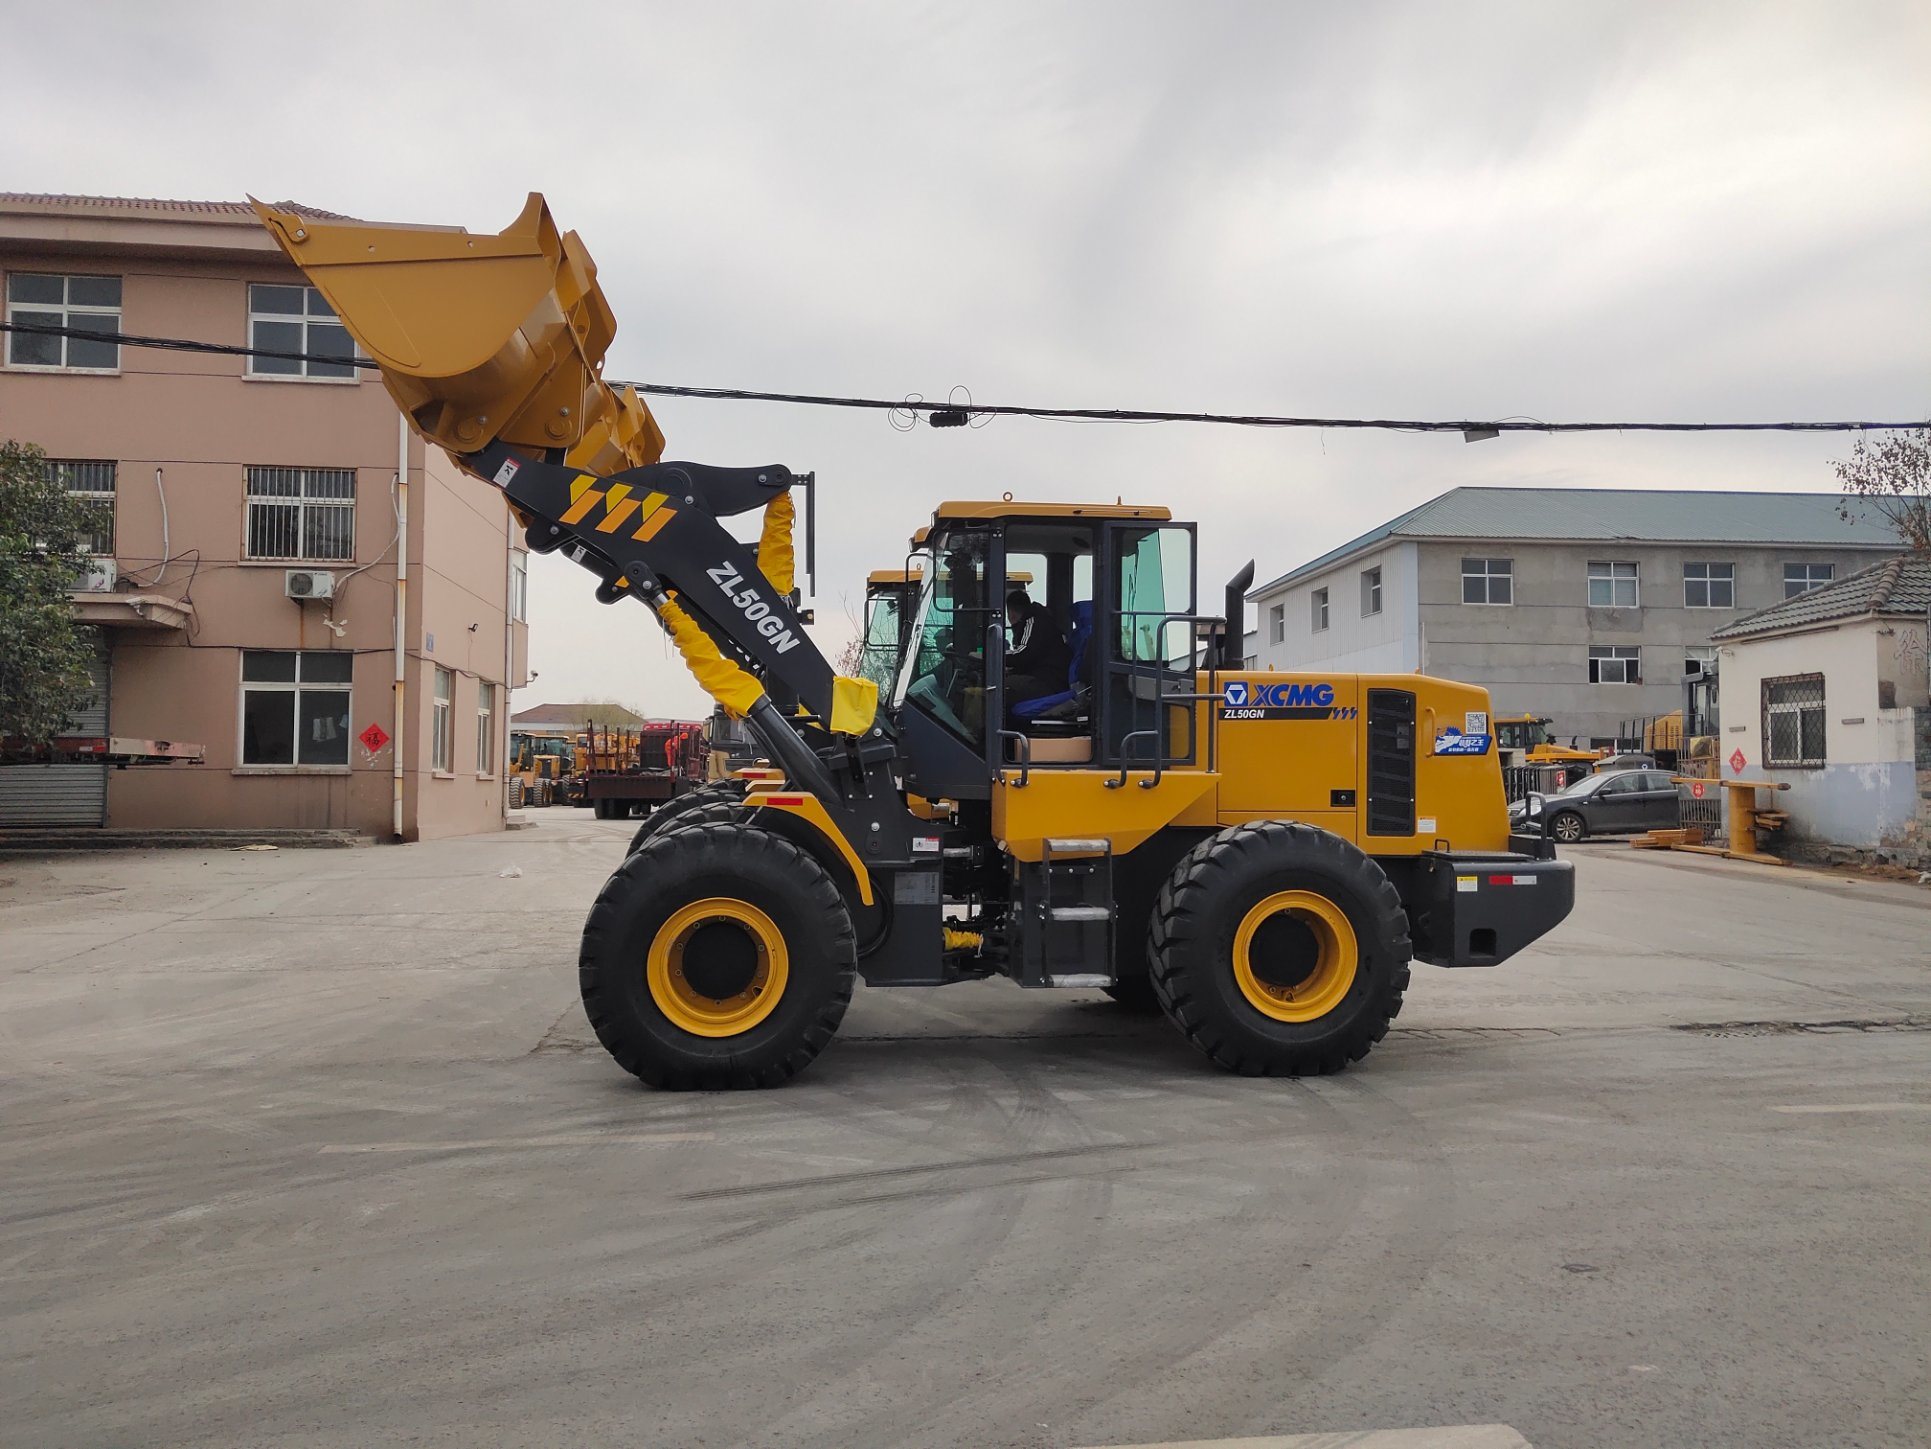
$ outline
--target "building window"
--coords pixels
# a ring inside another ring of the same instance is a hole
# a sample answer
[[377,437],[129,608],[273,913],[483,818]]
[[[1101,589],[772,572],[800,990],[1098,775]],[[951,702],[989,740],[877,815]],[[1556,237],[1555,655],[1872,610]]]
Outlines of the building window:
[[439,772],[450,772],[453,754],[452,675],[449,670],[438,666],[435,670],[432,727],[432,770]]
[[1735,608],[1734,579],[1734,565],[1727,563],[1685,563],[1684,568],[1685,608],[1731,609]]
[[1686,676],[1691,678],[1704,676],[1714,672],[1717,659],[1717,648],[1713,646],[1686,646],[1684,651],[1685,657],[1684,671]]
[[252,284],[248,288],[250,347],[270,351],[319,355],[331,360],[298,361],[253,355],[248,358],[248,376],[354,381],[357,377],[352,339],[318,289],[311,286]]
[[65,490],[69,496],[89,505],[94,513],[95,521],[90,531],[82,535],[82,548],[92,555],[111,555],[114,550],[114,510],[116,483],[116,464],[111,461],[49,460],[45,464],[48,479]]
[[1591,608],[1634,608],[1639,606],[1638,566],[1633,562],[1589,561],[1588,603]]
[[1640,684],[1640,648],[1636,646],[1590,646],[1589,651],[1589,683]]
[[1462,561],[1462,596],[1464,604],[1487,605],[1512,605],[1512,558],[1464,557]]
[[511,553],[510,596],[510,618],[517,622],[527,622],[528,580],[528,555],[519,551]]
[[1366,617],[1379,614],[1382,610],[1382,571],[1379,566],[1362,572],[1360,578],[1362,616]]
[[476,730],[476,774],[487,775],[493,773],[494,763],[493,738],[493,721],[494,685],[487,682],[479,682],[478,687],[478,696]]
[[242,765],[347,766],[349,760],[351,653],[344,651],[242,651]]
[[1323,588],[1312,592],[1311,599],[1312,631],[1317,633],[1327,630],[1329,622],[1329,589]]
[[1276,603],[1269,608],[1269,635],[1271,643],[1280,644],[1284,642],[1286,633],[1285,618],[1286,607],[1284,603]]
[[1825,763],[1825,687],[1822,673],[1764,679],[1762,686],[1763,732],[1766,766],[1788,768],[1821,768]]
[[[13,273],[7,281],[7,321],[17,324],[74,329],[111,335],[121,330],[122,280],[117,277]],[[120,367],[119,343],[95,339],[8,332],[8,365],[90,371],[114,371]]]
[[1784,598],[1790,598],[1831,583],[1834,579],[1834,565],[1829,563],[1786,562],[1783,567],[1784,583]]
[[247,557],[251,559],[305,561],[350,561],[354,555],[355,470],[252,466],[247,469]]

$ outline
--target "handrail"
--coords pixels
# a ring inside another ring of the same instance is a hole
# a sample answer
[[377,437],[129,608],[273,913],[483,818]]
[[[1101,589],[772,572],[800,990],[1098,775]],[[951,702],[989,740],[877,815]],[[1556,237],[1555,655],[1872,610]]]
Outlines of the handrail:
[[1127,747],[1132,741],[1143,738],[1153,740],[1155,747],[1152,755],[1153,773],[1150,779],[1138,782],[1142,789],[1156,788],[1161,780],[1165,761],[1164,751],[1159,748],[1160,730],[1154,729],[1131,732],[1121,739],[1120,746],[1123,759],[1118,780],[1103,781],[1104,788],[1113,789],[1123,788],[1127,782],[1131,765],[1125,758],[1129,753]]
[[1019,731],[999,729],[996,733],[999,739],[1014,739],[1021,742],[1020,759],[1020,774],[1018,780],[1010,782],[1012,788],[1022,788],[1027,785],[1031,766],[1030,753],[1030,737]]

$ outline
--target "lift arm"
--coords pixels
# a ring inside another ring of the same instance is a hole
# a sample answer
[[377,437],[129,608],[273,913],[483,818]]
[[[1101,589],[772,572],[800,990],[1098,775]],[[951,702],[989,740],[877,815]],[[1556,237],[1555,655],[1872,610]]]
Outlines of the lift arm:
[[[574,233],[560,235],[540,195],[532,194],[519,218],[500,235],[320,218],[254,203],[263,223],[326,299],[419,432],[448,451],[462,469],[502,490],[538,552],[561,551],[596,575],[604,602],[630,594],[652,607],[705,687],[732,713],[751,717],[774,750],[817,791],[824,768],[788,722],[795,707],[835,733],[859,736],[873,727],[877,691],[868,681],[840,678],[808,636],[790,598],[789,492],[801,479],[783,466],[735,469],[660,460],[665,440],[647,406],[632,390],[616,391],[600,375],[616,326],[587,251]],[[763,558],[735,539],[718,521],[761,507],[767,509]]]

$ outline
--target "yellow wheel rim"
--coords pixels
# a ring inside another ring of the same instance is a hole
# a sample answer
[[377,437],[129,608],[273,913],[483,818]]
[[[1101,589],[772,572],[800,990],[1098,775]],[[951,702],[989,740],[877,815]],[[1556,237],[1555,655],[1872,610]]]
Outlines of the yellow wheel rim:
[[[1256,903],[1240,921],[1233,943],[1233,971],[1243,997],[1259,1012],[1279,1022],[1304,1023],[1322,1018],[1346,998],[1359,970],[1359,951],[1355,933],[1345,913],[1334,902],[1312,891],[1294,890],[1275,893]],[[1253,953],[1256,937],[1265,923],[1283,915],[1305,928],[1314,945],[1312,965],[1301,979],[1283,984],[1277,964],[1262,960],[1258,973]]]
[[[647,984],[654,1004],[673,1025],[694,1035],[719,1038],[743,1034],[767,1019],[783,996],[788,977],[788,950],[778,926],[764,911],[746,901],[715,896],[691,902],[673,913],[657,931],[647,954]],[[721,986],[714,956],[722,952],[733,958],[723,974],[729,978]],[[755,955],[746,975],[742,958],[747,944]]]

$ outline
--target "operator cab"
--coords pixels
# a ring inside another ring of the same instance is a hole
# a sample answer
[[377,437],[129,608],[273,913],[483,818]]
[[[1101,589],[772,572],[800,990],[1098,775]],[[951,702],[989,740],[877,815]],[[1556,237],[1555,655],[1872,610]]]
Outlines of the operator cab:
[[1195,760],[1193,693],[1198,661],[1193,525],[1172,522],[1165,508],[1001,503],[942,504],[926,542],[928,559],[893,697],[918,785],[959,798],[984,798],[1001,768],[1098,768],[1147,770]]

